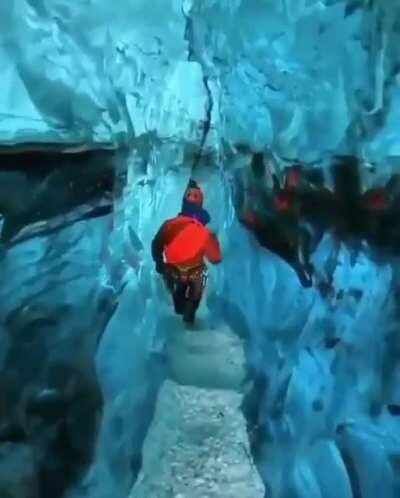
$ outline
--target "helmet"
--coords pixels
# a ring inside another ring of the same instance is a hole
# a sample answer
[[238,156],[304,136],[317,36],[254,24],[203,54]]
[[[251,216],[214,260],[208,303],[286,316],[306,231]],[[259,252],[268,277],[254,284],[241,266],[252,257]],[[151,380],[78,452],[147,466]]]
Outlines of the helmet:
[[199,189],[188,189],[186,192],[185,196],[185,200],[189,202],[197,205],[202,206],[203,202],[203,194],[201,190]]
[[189,184],[184,196],[185,201],[195,204],[201,207],[203,204],[204,196],[202,191],[195,181],[191,180],[190,180]]

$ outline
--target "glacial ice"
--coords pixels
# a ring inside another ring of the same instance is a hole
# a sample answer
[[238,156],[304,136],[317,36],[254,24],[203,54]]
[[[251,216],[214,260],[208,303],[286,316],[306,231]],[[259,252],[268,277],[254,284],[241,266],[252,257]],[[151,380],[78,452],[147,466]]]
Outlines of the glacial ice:
[[[0,440],[0,490],[19,498],[42,498],[44,488],[53,498],[124,498],[133,493],[152,436],[151,423],[163,423],[161,410],[168,387],[165,348],[174,329],[168,297],[152,266],[148,247],[160,223],[178,212],[182,193],[190,176],[196,177],[206,193],[206,205],[224,249],[224,265],[211,270],[208,291],[200,312],[203,326],[217,331],[226,326],[243,339],[254,389],[244,398],[243,411],[246,417],[252,454],[269,498],[400,498],[400,450],[399,279],[397,258],[376,260],[367,249],[355,257],[343,246],[335,261],[331,234],[326,234],[313,257],[317,269],[332,274],[335,294],[328,297],[300,288],[295,273],[276,256],[262,249],[235,219],[231,191],[235,170],[248,166],[252,151],[271,151],[279,166],[294,158],[325,166],[334,153],[355,153],[373,168],[363,171],[365,183],[381,182],[392,171],[398,171],[399,47],[400,7],[393,2],[314,0],[223,0],[119,1],[16,0],[0,4],[0,55],[3,91],[0,96],[0,145],[57,144],[58,148],[118,149],[114,161],[117,178],[112,213],[86,218],[87,214],[111,201],[107,196],[50,217],[27,223],[10,245],[1,245],[0,319]],[[30,207],[29,192],[36,191],[38,180],[27,162],[26,171],[2,171],[0,148],[0,212]],[[59,450],[59,434],[66,435],[65,453]]]

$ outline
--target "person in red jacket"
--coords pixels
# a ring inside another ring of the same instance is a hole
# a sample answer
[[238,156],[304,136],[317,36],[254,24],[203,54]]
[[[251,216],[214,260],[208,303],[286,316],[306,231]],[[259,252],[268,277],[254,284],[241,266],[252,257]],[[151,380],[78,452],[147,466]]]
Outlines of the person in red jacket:
[[206,226],[210,220],[208,212],[202,207],[204,198],[203,193],[195,181],[190,180],[183,199],[181,212],[175,218],[167,220],[159,229],[152,242],[152,256],[156,266],[156,271],[163,276],[172,294],[175,312],[181,315],[186,323],[193,323],[199,306],[206,283],[207,269],[205,259],[214,265],[222,262],[222,255],[218,239]]

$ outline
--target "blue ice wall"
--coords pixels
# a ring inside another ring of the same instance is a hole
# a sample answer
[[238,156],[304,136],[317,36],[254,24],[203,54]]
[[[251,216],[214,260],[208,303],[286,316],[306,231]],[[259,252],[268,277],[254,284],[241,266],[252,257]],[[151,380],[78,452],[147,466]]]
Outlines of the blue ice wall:
[[[96,375],[94,358],[98,340],[115,306],[115,294],[100,285],[97,277],[107,239],[110,218],[78,223],[45,237],[31,239],[2,252],[1,260],[2,278],[0,289],[1,301],[1,375],[2,397],[1,420],[1,446],[6,462],[14,462],[12,467],[2,466],[0,484],[1,494],[8,496],[13,492],[18,496],[34,496],[38,488],[38,475],[55,476],[62,470],[64,478],[56,477],[54,486],[43,485],[42,489],[57,496],[58,490],[73,483],[82,472],[82,462],[92,460],[95,451],[97,434],[102,415],[103,401],[100,384]],[[67,443],[60,452],[58,436],[64,429]],[[30,467],[31,473],[25,474]]]
[[[372,6],[368,2],[225,0],[184,1],[74,2],[17,0],[0,4],[0,54],[3,91],[0,97],[0,143],[53,142],[129,148],[119,163],[127,178],[115,201],[113,216],[76,224],[56,234],[37,236],[2,252],[1,269],[2,369],[17,379],[12,387],[5,381],[17,413],[11,412],[32,438],[24,444],[33,467],[38,452],[46,465],[55,455],[46,453],[49,429],[26,416],[25,401],[46,389],[65,389],[71,396],[72,439],[87,459],[82,476],[78,471],[68,492],[69,498],[121,498],[127,496],[140,466],[140,450],[151,416],[157,388],[165,373],[160,358],[171,311],[167,295],[153,270],[148,247],[161,221],[177,212],[182,191],[191,173],[203,184],[213,227],[223,243],[225,264],[211,273],[207,298],[200,313],[208,323],[228,322],[236,332],[247,337],[252,371],[258,381],[257,406],[253,411],[256,461],[272,498],[358,498],[399,498],[400,425],[391,407],[399,404],[398,261],[375,261],[368,252],[362,252],[354,262],[344,247],[331,265],[332,241],[328,233],[314,256],[317,270],[333,272],[335,293],[325,299],[314,290],[302,290],[290,268],[262,248],[236,223],[230,195],[233,170],[247,167],[251,158],[243,149],[270,150],[274,156],[323,162],[336,152],[352,152],[377,165],[377,176],[364,176],[364,182],[374,182],[395,167],[399,144],[396,127],[398,110],[399,7],[388,1]],[[95,416],[84,439],[79,423],[83,415],[74,409],[84,396],[77,388],[82,382],[91,396],[87,411]],[[58,385],[51,384],[55,365],[75,374],[72,388],[65,373]],[[18,444],[5,448],[18,462],[21,454]],[[207,154],[193,172],[199,147]]]
[[[389,1],[373,5],[365,2],[277,1],[194,2],[190,1],[153,2],[151,9],[142,1],[122,2],[115,5],[99,0],[90,4],[42,1],[38,3],[19,0],[12,4],[4,2],[1,7],[2,31],[0,42],[4,89],[0,106],[3,118],[1,132],[2,142],[35,140],[103,142],[121,143],[147,132],[154,132],[158,138],[177,138],[197,142],[209,95],[213,98],[212,123],[218,128],[209,137],[210,145],[217,147],[221,139],[229,143],[245,142],[258,149],[272,144],[275,151],[284,156],[315,160],[339,150],[357,152],[368,159],[396,155],[398,151],[392,124],[396,119],[398,95],[398,6]],[[203,76],[208,79],[208,91],[203,84]],[[313,138],[318,129],[318,142]]]
[[[362,254],[351,267],[347,250],[342,251],[334,273],[336,296],[327,299],[312,291],[300,290],[290,270],[267,254],[243,234],[237,225],[231,228],[231,249],[226,262],[228,274],[237,276],[226,280],[220,302],[216,298],[214,306],[234,327],[240,325],[252,338],[251,355],[262,377],[262,400],[255,426],[260,471],[265,479],[271,497],[296,496],[302,497],[343,496],[398,496],[399,490],[397,461],[399,452],[399,422],[387,407],[399,401],[397,351],[398,321],[393,290],[393,271],[389,264],[377,264]],[[320,249],[319,257],[322,262],[329,253],[330,241],[326,240]],[[244,260],[245,253],[247,263],[238,268],[237,260]]]

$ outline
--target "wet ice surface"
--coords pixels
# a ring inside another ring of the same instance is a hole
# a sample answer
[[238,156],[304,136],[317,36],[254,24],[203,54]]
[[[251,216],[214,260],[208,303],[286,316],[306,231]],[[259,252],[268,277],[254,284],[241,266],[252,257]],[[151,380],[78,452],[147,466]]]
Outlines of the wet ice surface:
[[171,378],[180,384],[208,388],[243,391],[246,378],[246,362],[244,349],[240,341],[228,328],[215,330],[206,330],[207,324],[203,322],[191,331],[181,331],[178,323],[175,330],[169,336],[166,341],[167,364]]

